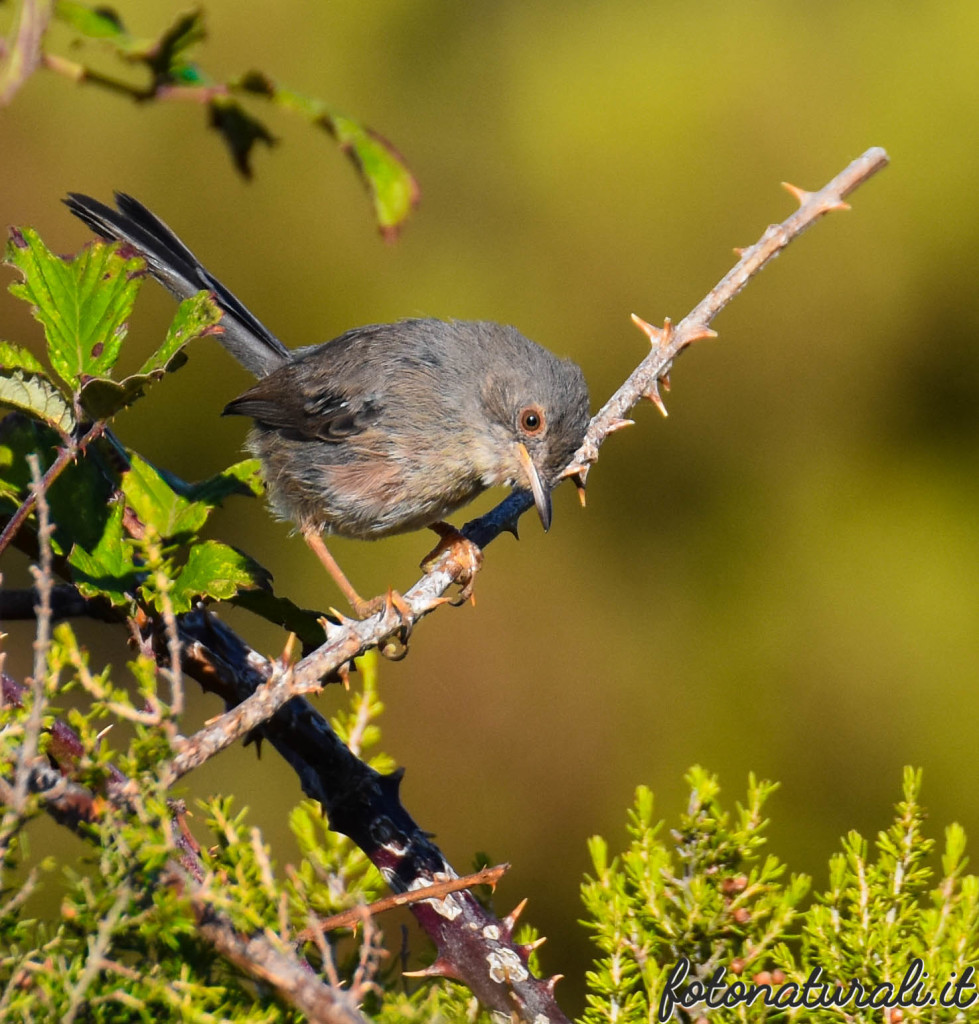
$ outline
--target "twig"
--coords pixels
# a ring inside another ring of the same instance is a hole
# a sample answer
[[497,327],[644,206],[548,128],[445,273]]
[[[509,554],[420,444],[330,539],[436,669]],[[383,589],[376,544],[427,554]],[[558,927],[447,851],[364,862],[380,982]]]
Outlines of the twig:
[[[884,149],[872,148],[856,160],[818,192],[808,193],[789,188],[801,203],[800,208],[781,224],[770,226],[756,244],[742,251],[737,264],[676,327],[655,328],[635,318],[652,342],[652,350],[589,423],[584,442],[560,477],[576,476],[583,480],[607,437],[628,423],[626,413],[645,396],[662,408],[658,383],[666,379],[674,359],[690,342],[713,334],[708,325],[754,276],[791,241],[826,213],[847,208],[843,199],[888,163]],[[179,777],[259,726],[294,696],[316,692],[326,680],[358,655],[404,627],[397,610],[389,608],[362,622],[341,618],[337,624],[327,624],[327,642],[287,671],[276,671],[244,702],[206,725],[183,745],[172,766]],[[454,581],[451,551],[445,551],[433,568],[402,595],[415,622],[435,609]],[[514,530],[517,518],[533,504],[527,492],[515,492],[484,516],[463,526],[463,534],[483,548],[504,530]]]
[[370,1024],[357,1008],[353,995],[333,985],[327,985],[292,957],[279,950],[261,933],[245,936],[238,932],[227,918],[217,912],[198,896],[192,896],[191,901],[197,912],[200,932],[219,953],[251,977],[274,986],[279,995],[306,1015],[307,1019],[318,1024]]
[[17,823],[24,813],[33,770],[38,759],[39,742],[46,708],[47,664],[51,630],[50,597],[52,585],[51,565],[52,559],[50,540],[52,527],[37,455],[32,453],[27,457],[32,479],[32,498],[38,509],[39,566],[32,566],[38,600],[35,611],[37,627],[33,648],[33,675],[30,681],[31,703],[23,729],[23,739],[18,753],[10,799],[2,801],[6,808],[0,828],[0,847],[5,846]]
[[402,893],[396,893],[373,902],[365,906],[357,906],[320,920],[297,936],[299,942],[310,941],[316,932],[323,933],[341,928],[351,928],[363,922],[365,915],[374,916],[392,909],[407,906],[428,899],[442,899],[448,894],[479,885],[495,886],[509,868],[508,863],[486,868],[469,875],[435,883]]

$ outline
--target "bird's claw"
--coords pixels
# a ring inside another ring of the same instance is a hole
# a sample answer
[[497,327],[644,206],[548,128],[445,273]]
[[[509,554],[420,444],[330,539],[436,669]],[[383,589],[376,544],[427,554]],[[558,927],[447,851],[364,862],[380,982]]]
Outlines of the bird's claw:
[[400,593],[389,588],[385,595],[377,597],[369,601],[361,601],[359,607],[354,608],[358,617],[368,618],[382,612],[385,618],[392,614],[397,621],[397,626],[379,643],[379,650],[384,657],[394,661],[401,660],[406,654],[408,641],[414,622],[414,614],[410,605]]
[[435,548],[425,556],[420,566],[426,572],[431,571],[446,552],[450,554],[443,567],[460,587],[459,594],[447,601],[454,605],[459,605],[471,598],[475,604],[473,593],[475,577],[483,562],[483,554],[481,549],[453,526],[443,522],[438,522],[428,527],[441,537]]

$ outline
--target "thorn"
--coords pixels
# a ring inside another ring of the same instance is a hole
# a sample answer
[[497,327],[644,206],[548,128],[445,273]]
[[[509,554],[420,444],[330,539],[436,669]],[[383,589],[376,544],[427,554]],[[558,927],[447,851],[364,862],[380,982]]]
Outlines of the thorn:
[[796,199],[800,206],[804,205],[814,194],[791,184],[787,182],[782,182],[782,187],[792,195]]
[[669,371],[666,371],[660,376],[659,381],[666,392],[670,392],[671,388],[671,381]]
[[558,982],[564,978],[564,975],[560,974],[555,974],[546,980],[545,986],[553,996],[553,994]]
[[328,615],[336,619],[336,623],[332,623],[324,617],[319,620],[321,625],[327,630],[327,625],[344,627],[355,622],[355,620],[347,617],[333,606],[328,607]]
[[705,324],[692,326],[685,339],[687,344],[703,339],[714,338],[718,336],[717,332],[712,329]]
[[612,421],[609,425],[606,431],[608,435],[635,424],[635,420],[618,418]]
[[541,936],[534,941],[527,943],[518,945],[517,949],[523,954],[525,959],[533,952],[544,944],[547,940],[547,936]]
[[740,258],[743,258],[748,251],[753,247],[747,246],[745,247],[734,247],[733,250],[735,254]]
[[459,975],[455,967],[446,959],[440,956],[431,964],[425,968],[414,971],[406,971],[402,973],[404,977],[424,978],[443,977],[458,979]]
[[507,931],[508,935],[512,935],[514,929],[520,916],[526,907],[528,902],[528,898],[524,898],[503,920],[504,927]]
[[582,508],[586,508],[586,492],[584,479],[581,474],[575,474],[573,478],[576,488],[579,501]]
[[350,672],[350,662],[344,662],[335,670],[345,690],[349,692],[350,686],[349,678]]
[[294,660],[293,656],[297,638],[295,633],[290,632],[287,638],[281,655],[279,660],[284,668],[288,668],[292,665]]
[[673,332],[672,323],[669,317],[665,318],[663,328],[658,328],[650,324],[635,314],[631,314],[631,318],[634,323],[648,338],[653,348],[663,348],[669,341]]
[[842,211],[847,211],[851,209],[851,205],[837,196],[836,198],[829,200],[824,204],[824,208],[827,212]]
[[108,734],[112,729],[114,727],[114,723],[110,723],[104,728],[96,734],[95,741],[98,745]]
[[654,380],[648,389],[644,392],[644,396],[654,404],[665,418],[668,416],[668,411],[662,398],[659,391],[659,384],[658,380]]
[[513,535],[515,539],[519,541],[519,537],[517,520],[515,519],[509,521],[502,526],[503,530]]

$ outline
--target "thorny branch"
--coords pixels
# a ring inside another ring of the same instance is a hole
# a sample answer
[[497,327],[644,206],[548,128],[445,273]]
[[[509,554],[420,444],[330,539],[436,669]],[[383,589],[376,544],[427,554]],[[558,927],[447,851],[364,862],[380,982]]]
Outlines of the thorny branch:
[[[693,341],[714,335],[709,325],[719,312],[744,288],[748,281],[797,236],[828,212],[849,208],[843,199],[886,165],[889,158],[882,148],[871,148],[817,192],[811,193],[789,186],[789,191],[800,201],[800,208],[782,223],[770,226],[755,245],[740,251],[739,261],[695,308],[674,327],[667,320],[663,328],[655,328],[637,317],[633,318],[650,339],[652,350],[591,420],[584,442],[560,477],[576,477],[583,483],[607,436],[629,423],[624,417],[644,397],[665,411],[659,391],[659,382],[666,384],[675,357]],[[178,777],[259,726],[292,697],[318,691],[323,680],[343,670],[353,658],[397,632],[403,626],[397,611],[390,607],[361,622],[340,617],[338,624],[327,623],[327,642],[292,667],[277,663],[271,677],[254,695],[203,728],[183,746],[173,765]],[[456,577],[451,552],[444,553],[433,568],[402,595],[415,622],[438,607]],[[485,515],[464,525],[462,533],[483,548],[505,530],[515,531],[518,517],[533,504],[527,492],[515,492]]]

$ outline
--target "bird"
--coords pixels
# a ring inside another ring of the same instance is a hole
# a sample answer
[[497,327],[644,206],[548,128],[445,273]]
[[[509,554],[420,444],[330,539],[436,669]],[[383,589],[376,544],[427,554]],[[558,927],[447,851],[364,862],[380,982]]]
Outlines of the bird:
[[322,344],[290,349],[209,271],[162,220],[131,195],[115,192],[115,209],[85,194],[72,192],[62,201],[103,240],[121,242],[145,261],[149,273],[180,300],[208,290],[223,314],[218,341],[259,381],[224,407],[223,414],[249,416],[253,422],[246,446],[259,459],[272,513],[293,522],[361,619],[377,612],[379,599],[364,601],[326,548],[324,535],[369,540],[429,527],[448,543],[470,543],[443,520],[489,487],[504,485],[530,492],[545,532],[552,519],[551,490],[583,440],[589,419],[589,392],[580,366],[539,346],[511,326],[492,322],[421,317],[355,327]]

